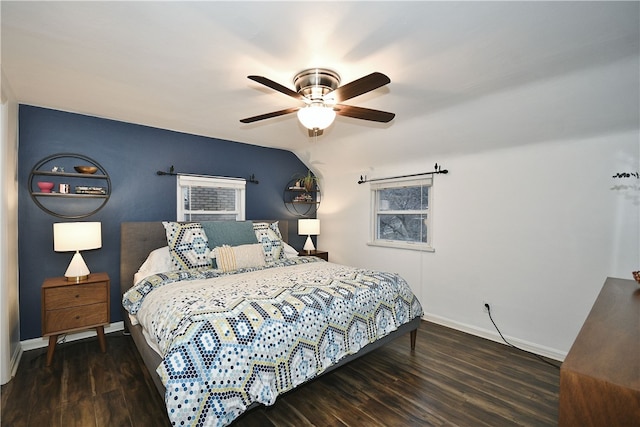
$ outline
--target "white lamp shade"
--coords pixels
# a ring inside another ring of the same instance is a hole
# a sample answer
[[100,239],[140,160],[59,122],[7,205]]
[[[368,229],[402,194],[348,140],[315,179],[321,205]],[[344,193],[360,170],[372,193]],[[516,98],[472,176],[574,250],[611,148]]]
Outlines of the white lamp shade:
[[54,245],[54,251],[59,252],[88,250],[91,249],[96,249],[101,247],[101,222],[69,222],[65,223],[53,223]]
[[298,219],[298,235],[320,235],[320,223],[319,219]]
[[70,222],[66,223],[53,223],[54,245],[54,250],[58,252],[76,251],[65,273],[66,280],[71,280],[79,282],[87,278],[90,272],[79,251],[84,250],[96,249],[101,247],[101,222]]
[[299,109],[297,113],[298,118],[302,125],[309,129],[324,129],[331,125],[335,118],[336,114],[332,107],[325,106],[324,104],[315,102],[307,106]]

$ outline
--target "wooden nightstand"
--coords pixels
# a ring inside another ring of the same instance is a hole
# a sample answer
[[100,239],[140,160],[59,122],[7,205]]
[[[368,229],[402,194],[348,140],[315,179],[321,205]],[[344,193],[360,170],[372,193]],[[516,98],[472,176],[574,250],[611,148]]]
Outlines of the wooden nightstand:
[[65,277],[47,278],[42,285],[42,336],[49,336],[49,341],[47,355],[47,366],[51,365],[57,342],[58,335],[78,330],[96,328],[100,348],[102,352],[106,352],[106,342],[104,334],[104,325],[110,324],[110,279],[106,273],[89,274],[88,279],[77,283],[67,281]]
[[328,261],[328,252],[324,251],[312,250],[314,251],[307,251],[303,250],[299,252],[299,256],[315,256],[325,260],[326,261]]

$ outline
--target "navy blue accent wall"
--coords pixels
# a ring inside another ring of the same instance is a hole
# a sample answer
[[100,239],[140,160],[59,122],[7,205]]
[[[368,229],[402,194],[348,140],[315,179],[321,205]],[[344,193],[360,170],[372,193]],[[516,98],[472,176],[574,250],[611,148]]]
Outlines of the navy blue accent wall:
[[111,323],[122,320],[119,276],[120,254],[120,223],[131,221],[176,220],[176,178],[172,176],[157,176],[156,170],[167,171],[172,164],[177,172],[247,178],[253,174],[260,184],[246,183],[246,219],[289,219],[290,243],[299,249],[304,245],[304,237],[296,235],[297,223],[282,202],[283,190],[293,175],[307,171],[306,167],[292,152],[182,133],[31,106],[21,105],[19,112],[19,247],[21,340],[41,337],[41,284],[45,278],[63,276],[73,254],[53,252],[52,223],[70,221],[57,218],[41,210],[32,200],[27,187],[31,169],[43,158],[59,153],[77,153],[93,159],[105,168],[111,179],[112,193],[106,205],[95,214],[79,221],[102,221],[102,249],[83,251],[83,257],[92,272],[106,271],[111,279]]

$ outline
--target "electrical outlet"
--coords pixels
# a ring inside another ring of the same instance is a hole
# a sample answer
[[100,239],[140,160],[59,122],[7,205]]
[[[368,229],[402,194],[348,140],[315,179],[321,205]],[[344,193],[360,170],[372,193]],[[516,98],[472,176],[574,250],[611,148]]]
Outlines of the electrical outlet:
[[490,304],[486,301],[483,301],[483,309],[484,313],[489,313],[490,308]]

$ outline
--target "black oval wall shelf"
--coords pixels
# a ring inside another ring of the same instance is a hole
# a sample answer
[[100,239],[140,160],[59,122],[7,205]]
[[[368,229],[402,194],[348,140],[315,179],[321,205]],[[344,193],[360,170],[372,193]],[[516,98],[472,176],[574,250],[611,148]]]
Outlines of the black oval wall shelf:
[[[111,195],[111,183],[110,178],[105,169],[96,161],[86,156],[73,153],[61,153],[49,156],[38,162],[33,168],[29,176],[28,187],[32,199],[40,209],[58,218],[73,219],[85,218],[94,214],[104,207]],[[80,165],[93,166],[97,168],[96,174],[70,172],[74,167]],[[45,180],[54,184],[50,192],[41,191],[37,183]],[[59,192],[60,184],[68,184],[68,192]],[[87,183],[98,183],[98,185],[87,185]],[[43,178],[35,183],[36,177]],[[72,203],[60,202],[64,199]],[[58,170],[64,167],[64,172]]]
[[312,190],[307,190],[304,188],[296,185],[300,180],[292,179],[294,180],[289,181],[283,192],[283,199],[285,206],[290,213],[301,218],[313,216],[316,213],[321,201],[321,195],[319,187],[316,184]]

